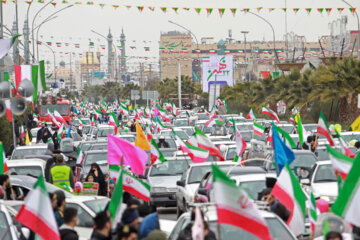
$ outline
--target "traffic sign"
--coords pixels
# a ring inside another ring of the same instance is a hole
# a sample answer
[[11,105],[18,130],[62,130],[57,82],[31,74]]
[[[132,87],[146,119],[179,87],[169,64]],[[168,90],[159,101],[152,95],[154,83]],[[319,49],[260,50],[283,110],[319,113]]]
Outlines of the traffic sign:
[[156,91],[143,91],[142,94],[142,99],[145,100],[149,99],[150,100],[158,100],[159,96],[159,93]]

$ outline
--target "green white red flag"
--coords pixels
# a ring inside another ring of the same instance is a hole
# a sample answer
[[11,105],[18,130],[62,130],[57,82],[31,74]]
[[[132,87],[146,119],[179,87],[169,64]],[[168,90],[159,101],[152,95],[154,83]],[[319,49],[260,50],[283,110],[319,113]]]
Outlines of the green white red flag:
[[1,59],[7,54],[8,54],[9,51],[11,47],[19,36],[22,36],[20,35],[16,35],[10,38],[0,39],[0,59]]
[[200,130],[196,127],[195,128],[195,135],[198,147],[204,149],[208,151],[210,155],[215,156],[220,158],[220,161],[224,161],[224,158],[219,150],[205,134]]
[[279,123],[280,123],[280,120],[276,113],[272,110],[264,106],[262,106],[262,114],[268,115],[269,116],[275,120]]
[[113,226],[115,226],[121,221],[121,217],[122,209],[121,207],[123,195],[123,180],[122,182],[123,176],[123,172],[125,171],[120,171],[119,175],[118,180],[116,183],[111,199],[109,204],[109,208],[108,208],[112,216],[111,215],[113,222]]
[[123,171],[123,190],[147,202],[149,202],[150,196],[150,190],[151,190],[150,186],[146,183],[131,175],[125,171]]
[[214,125],[223,125],[226,123],[221,119],[211,119],[213,120],[209,120],[204,124],[208,127],[212,127]]
[[49,108],[47,108],[47,111],[48,117],[52,123],[58,127],[59,128],[61,124],[59,123]]
[[254,109],[255,108],[251,108],[247,116],[247,119],[251,119],[252,120],[257,119]]
[[0,140],[0,174],[5,174],[8,170],[7,161],[5,155],[3,144]]
[[30,229],[37,234],[43,239],[47,239],[60,240],[60,236],[52,207],[50,201],[48,193],[46,189],[45,182],[41,173],[37,180],[32,189],[28,194],[15,219],[22,224]]
[[324,116],[322,112],[323,111],[320,111],[319,122],[318,120],[317,130],[317,134],[319,134],[325,136],[328,141],[330,145],[331,146],[335,146],[334,142],[329,130],[328,125]]
[[57,135],[57,139],[60,144],[60,142],[63,136],[64,127],[64,123],[63,125],[62,123],[58,131]]
[[109,166],[109,178],[114,180],[116,183],[120,174],[121,169],[119,165],[111,164]]
[[337,198],[331,209],[333,213],[343,218],[350,223],[358,227],[360,226],[360,170],[359,172],[360,166],[360,155],[358,154],[350,171],[346,179],[342,188],[341,188]]
[[150,157],[151,161],[151,165],[161,163],[166,161],[165,157],[163,155],[159,149],[156,143],[152,137],[151,142]]
[[205,162],[209,155],[209,151],[192,145],[187,143],[183,141],[175,134],[176,140],[180,147],[180,148],[183,152],[188,154],[191,159],[194,163],[200,163]]
[[287,224],[292,231],[296,236],[303,234],[305,229],[305,225],[306,207],[305,203],[306,199],[305,195],[300,185],[298,180],[288,165],[287,163],[282,170],[278,178],[276,183],[271,192],[271,194],[281,202],[291,213],[289,218]]
[[348,145],[343,139],[340,133],[336,131],[335,131],[339,141],[341,147],[341,151],[344,155],[345,154],[350,157],[353,158],[355,157],[354,153],[352,152],[348,146]]
[[261,216],[254,202],[243,189],[237,186],[232,179],[231,179],[215,165],[212,165],[213,177],[213,181],[214,201],[216,206],[217,216],[218,217],[217,221],[219,225],[225,224],[240,228],[245,231],[250,233],[260,239],[267,240],[272,239],[267,223]]
[[253,129],[254,133],[260,136],[262,136],[263,135],[265,131],[265,127],[254,121],[253,124]]
[[317,220],[317,210],[315,198],[312,192],[310,192],[310,195],[308,200],[309,202],[309,219],[311,227],[312,232],[315,233],[315,224]]
[[336,174],[340,174],[342,180],[345,180],[351,169],[354,163],[355,159],[345,155],[344,154],[339,152],[333,148],[329,146],[326,146],[327,148],[332,165],[333,168]]
[[114,112],[111,112],[109,115],[109,125],[114,126],[115,134],[117,134],[117,130],[119,125],[118,121]]

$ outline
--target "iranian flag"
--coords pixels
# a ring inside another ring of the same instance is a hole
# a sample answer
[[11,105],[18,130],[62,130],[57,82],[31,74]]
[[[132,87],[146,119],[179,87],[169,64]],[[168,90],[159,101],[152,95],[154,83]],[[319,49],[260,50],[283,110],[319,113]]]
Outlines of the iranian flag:
[[99,110],[95,108],[94,111],[94,112],[96,119],[98,119],[102,116],[102,112]]
[[0,140],[0,174],[4,174],[8,171],[7,160],[5,156],[4,147],[3,148],[3,144]]
[[86,124],[87,126],[87,123],[83,121],[80,117],[76,116],[75,118],[79,120],[81,128],[82,126],[83,128]]
[[16,220],[33,231],[33,232],[37,234],[43,239],[60,240],[60,236],[54,214],[49,197],[42,174],[41,173],[37,180],[32,189],[28,194],[16,217]]
[[223,125],[226,123],[221,119],[212,119],[214,120],[209,120],[204,124],[208,127],[212,127],[214,125]]
[[202,62],[210,62],[210,57],[206,56],[204,57],[202,57]]
[[236,155],[234,161],[235,162],[236,162],[240,159],[242,159],[241,157],[245,150],[247,146],[247,145],[244,138],[242,136],[240,132],[235,128],[234,129],[235,133],[236,149]]
[[320,113],[317,129],[317,134],[318,134],[322,135],[326,137],[331,147],[335,145],[331,135],[329,131],[328,125],[322,112],[321,110]]
[[196,147],[190,144],[183,141],[176,135],[176,140],[180,147],[181,151],[188,154],[191,159],[194,163],[200,163],[205,162],[209,155],[209,151],[201,148]]
[[341,188],[337,198],[331,209],[333,213],[343,218],[350,223],[354,225],[359,227],[360,225],[360,183],[360,155],[356,156],[353,166],[350,171],[342,188]]
[[288,165],[287,163],[282,170],[278,178],[276,183],[271,192],[271,194],[281,202],[291,213],[289,218],[287,224],[292,231],[296,236],[303,234],[305,229],[305,220],[306,208],[305,204],[306,198],[300,185],[298,180]]
[[108,210],[109,210],[112,216],[113,224],[114,227],[115,225],[116,227],[117,223],[121,222],[122,207],[121,207],[123,195],[123,171],[120,170],[119,177],[118,176],[119,181],[117,181],[115,187],[110,201]]
[[12,123],[12,117],[11,104],[10,99],[5,99],[4,102],[5,100],[6,112],[6,117],[10,123],[11,121]]
[[294,124],[295,123],[295,119],[294,115],[291,115],[289,120],[290,122],[290,123]]
[[300,113],[297,113],[295,117],[295,122],[297,122],[297,128],[299,137],[299,141],[301,145],[301,146],[304,144],[304,140],[306,143],[307,139],[307,135],[308,136],[307,132],[303,126],[302,123],[300,115]]
[[14,65],[15,78],[15,82],[16,90],[18,90],[18,87],[21,81],[26,80],[28,80],[32,82],[34,87],[34,91],[33,96],[29,97],[26,98],[26,101],[31,102],[37,102],[38,81],[38,65]]
[[251,108],[247,116],[247,119],[251,119],[252,120],[257,118],[255,113],[254,108]]
[[209,49],[210,54],[211,53],[215,53],[217,51],[214,49]]
[[149,202],[150,194],[150,186],[146,183],[131,175],[125,171],[123,171],[123,190],[147,202]]
[[195,135],[198,146],[198,147],[206,150],[209,151],[209,155],[215,156],[220,158],[220,161],[224,161],[224,158],[219,150],[211,141],[202,131],[195,127]]
[[178,116],[178,109],[177,109],[175,104],[173,102],[172,104],[172,112],[174,116]]
[[355,157],[354,153],[349,149],[348,145],[343,139],[340,133],[336,131],[335,131],[341,146],[341,151],[344,155],[345,154],[350,157],[353,158]]
[[269,229],[265,220],[261,216],[254,202],[242,188],[238,187],[232,179],[231,179],[215,165],[212,165],[213,177],[214,203],[215,202],[217,214],[217,223],[220,225],[224,224],[240,228],[245,231],[255,236],[259,239],[268,240],[272,239]]
[[50,109],[48,107],[47,110],[48,117],[52,123],[58,127],[58,128],[60,127],[60,123],[56,120],[55,116],[52,114]]
[[352,167],[354,163],[355,159],[345,155],[339,152],[333,148],[329,146],[327,146],[327,150],[329,154],[330,159],[332,163],[333,168],[335,171],[335,173],[339,173],[343,181],[344,180],[345,180]]
[[165,162],[166,160],[161,152],[158,147],[156,143],[152,137],[151,142],[150,156],[151,158],[151,165],[157,164],[160,163]]
[[20,138],[24,138],[25,136],[25,129],[24,125],[22,125],[20,131]]
[[265,128],[265,127],[254,121],[253,124],[253,129],[254,133],[260,136],[262,136],[264,134]]
[[111,164],[109,166],[109,178],[114,180],[116,183],[119,176],[121,169],[119,165]]
[[118,121],[114,112],[111,112],[109,115],[109,125],[114,126],[115,132],[116,135],[117,133],[117,129],[119,125]]
[[16,35],[12,37],[12,38],[0,39],[0,59],[1,59],[6,55],[7,55],[10,49],[16,40],[20,35]]
[[309,204],[309,220],[311,225],[311,229],[314,234],[315,232],[315,224],[317,220],[317,210],[315,198],[312,192],[311,192],[308,200]]
[[54,111],[54,116],[57,121],[61,123],[66,125],[67,126],[68,126],[67,122],[65,120],[61,115],[55,108]]
[[79,148],[78,147],[77,155],[77,159],[76,164],[82,164],[84,156],[84,155],[81,149]]
[[211,120],[212,119],[217,117],[216,111],[214,106],[213,106],[209,114]]
[[64,127],[64,123],[63,125],[62,123],[58,131],[57,138],[58,142],[60,142],[63,136]]
[[130,111],[127,106],[122,103],[120,103],[120,109],[122,113],[123,114],[129,116],[130,115]]
[[264,114],[269,116],[275,120],[279,123],[280,123],[279,117],[277,115],[274,111],[264,106],[262,106],[262,114]]

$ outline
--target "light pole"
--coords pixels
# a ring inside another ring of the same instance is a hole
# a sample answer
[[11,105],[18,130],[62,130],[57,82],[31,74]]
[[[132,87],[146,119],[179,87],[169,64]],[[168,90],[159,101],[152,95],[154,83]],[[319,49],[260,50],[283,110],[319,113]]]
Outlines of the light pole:
[[241,31],[241,32],[244,36],[244,48],[245,60],[247,63],[247,60],[246,55],[247,57],[246,53],[246,49],[247,51],[246,46],[246,35],[247,33],[248,35],[249,31]]
[[[103,35],[93,30],[90,31],[102,37],[108,41],[108,45],[111,45],[109,46],[107,47],[109,48],[108,55],[109,55],[108,58],[108,72],[109,72],[108,74],[111,74],[111,61],[109,61],[110,58],[111,60],[112,54],[111,46],[115,49],[115,67],[117,64],[117,51],[115,46],[112,41],[112,36],[110,32],[110,28],[109,31],[109,33],[108,37],[106,37]],[[111,36],[111,43],[108,38],[110,34]],[[112,75],[108,75],[110,76]],[[116,72],[117,74],[117,71]]]
[[259,18],[266,22],[271,28],[272,29],[273,37],[273,49],[277,62],[279,62],[278,56],[276,51],[275,40],[275,32],[273,27],[271,23],[261,16],[255,13],[248,11],[250,12],[246,12],[253,15],[254,15]]
[[46,44],[43,45],[50,49],[53,54],[54,62],[54,77],[55,83],[57,79],[56,70],[56,57],[55,53],[52,49],[51,47]]
[[[357,55],[358,53],[358,58],[360,58],[359,49],[360,51],[360,24],[359,17],[357,11],[355,11],[355,12],[357,19],[358,29],[358,33],[357,42],[358,50]],[[342,0],[343,2],[352,8],[354,7],[345,0]]]
[[50,1],[41,8],[35,15],[32,22],[32,43],[33,53],[33,57],[32,62],[35,63],[35,52],[34,37],[34,25],[36,18],[41,11],[54,1],[55,0],[52,0]]

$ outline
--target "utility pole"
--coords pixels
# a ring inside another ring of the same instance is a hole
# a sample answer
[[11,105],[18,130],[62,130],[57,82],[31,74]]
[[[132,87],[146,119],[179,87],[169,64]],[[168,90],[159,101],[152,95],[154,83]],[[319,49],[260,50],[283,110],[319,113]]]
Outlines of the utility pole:
[[70,86],[71,92],[73,90],[73,86],[72,71],[72,61],[71,56],[72,58],[71,54],[72,56],[72,52],[70,52]]
[[181,97],[181,93],[182,95],[181,90],[181,65],[179,60],[178,65],[178,92],[179,106],[180,110],[182,105],[181,99],[182,101]]
[[[4,2],[0,1],[0,39],[3,39],[3,24],[4,26],[3,17],[3,3]],[[4,65],[4,59],[2,59],[4,58],[0,59],[0,83],[3,79]]]
[[246,50],[247,52],[246,45],[246,34],[250,33],[248,32],[250,31],[241,31],[241,32],[244,36],[244,46],[245,44],[244,49],[245,47],[244,52],[245,56],[245,60],[247,63],[247,59],[246,56],[247,58]]

